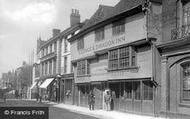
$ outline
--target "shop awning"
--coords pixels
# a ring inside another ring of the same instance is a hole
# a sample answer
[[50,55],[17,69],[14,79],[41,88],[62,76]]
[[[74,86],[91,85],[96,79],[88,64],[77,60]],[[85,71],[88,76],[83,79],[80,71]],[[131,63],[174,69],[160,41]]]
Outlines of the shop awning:
[[50,83],[55,79],[53,78],[49,78],[47,79],[38,87],[43,88],[47,88]]
[[34,82],[30,88],[31,89],[32,89],[36,86],[37,82]]

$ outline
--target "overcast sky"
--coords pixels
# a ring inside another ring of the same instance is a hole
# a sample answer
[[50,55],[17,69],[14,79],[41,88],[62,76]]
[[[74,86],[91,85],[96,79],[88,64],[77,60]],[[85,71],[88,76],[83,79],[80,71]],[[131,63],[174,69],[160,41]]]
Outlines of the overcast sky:
[[46,40],[52,36],[52,28],[58,28],[62,30],[66,29],[70,25],[69,20],[70,13],[72,8],[79,9],[82,21],[87,18],[91,17],[98,8],[99,4],[109,5],[113,6],[120,0],[0,0],[0,77],[2,73],[7,72],[10,70],[15,69],[21,65],[23,61],[27,61],[30,53],[36,46],[36,41],[39,36],[41,36],[42,40]]

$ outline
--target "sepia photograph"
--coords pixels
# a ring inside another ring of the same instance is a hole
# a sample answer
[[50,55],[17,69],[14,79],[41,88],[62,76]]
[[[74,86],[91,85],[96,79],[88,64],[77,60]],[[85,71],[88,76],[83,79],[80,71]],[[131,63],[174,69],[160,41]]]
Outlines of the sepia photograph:
[[190,0],[0,0],[0,119],[190,119]]

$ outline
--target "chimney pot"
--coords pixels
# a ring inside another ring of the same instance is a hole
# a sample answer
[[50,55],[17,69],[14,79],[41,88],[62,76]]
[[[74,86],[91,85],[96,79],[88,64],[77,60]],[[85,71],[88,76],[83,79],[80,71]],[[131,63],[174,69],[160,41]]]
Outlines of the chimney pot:
[[72,9],[72,11],[70,17],[70,26],[73,26],[79,23],[80,23],[80,17],[79,10],[75,9]]

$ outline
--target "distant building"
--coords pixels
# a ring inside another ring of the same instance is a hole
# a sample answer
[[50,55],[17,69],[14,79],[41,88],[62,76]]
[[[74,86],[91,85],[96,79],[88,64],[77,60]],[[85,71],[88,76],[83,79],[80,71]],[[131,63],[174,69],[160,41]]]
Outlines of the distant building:
[[[43,98],[46,98],[53,101],[58,101],[72,103],[73,92],[74,76],[72,72],[72,70],[70,58],[71,58],[70,51],[70,45],[67,40],[69,38],[73,35],[76,34],[81,27],[79,11],[77,10],[72,10],[72,12],[70,18],[71,22],[71,26],[61,32],[59,29],[53,29],[53,34],[52,38],[51,38],[42,45],[40,47],[40,79],[43,83],[39,86],[41,89],[41,94]],[[69,92],[70,90],[69,97],[65,99],[66,92]]]
[[32,80],[32,66],[28,64],[25,62],[23,62],[22,66],[18,68],[15,70],[16,80],[16,89],[18,92],[21,98],[29,98],[28,96],[28,92],[29,92]]
[[42,43],[46,43],[45,42],[44,40],[43,42],[39,36],[39,39],[37,39],[37,46],[34,52],[34,56],[33,60],[34,60],[33,64],[32,75],[32,84],[30,88],[30,98],[32,99],[36,98],[38,93],[39,93],[39,85],[41,84],[40,77],[40,46],[44,44]]

